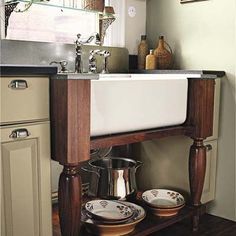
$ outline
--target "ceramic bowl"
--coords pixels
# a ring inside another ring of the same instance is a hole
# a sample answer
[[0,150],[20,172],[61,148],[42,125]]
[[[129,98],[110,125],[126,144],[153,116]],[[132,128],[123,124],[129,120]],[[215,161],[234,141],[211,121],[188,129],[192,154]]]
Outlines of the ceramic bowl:
[[100,221],[94,220],[90,218],[86,215],[86,211],[82,211],[81,219],[82,221],[85,225],[88,232],[101,236],[112,236],[125,235],[131,233],[135,228],[135,226],[145,218],[146,214],[145,210],[142,207],[132,203],[126,202],[124,202],[124,204],[130,207],[134,212],[134,213],[125,223],[117,224],[104,224],[104,221]]
[[169,217],[177,215],[179,212],[184,206],[185,205],[181,205],[181,206],[173,208],[155,208],[148,206],[148,210],[153,214],[160,217]]
[[149,206],[153,208],[165,208],[163,209],[170,208],[175,208],[184,205],[185,203],[184,197],[179,193],[171,190],[163,189],[153,189],[151,190],[146,191],[142,194],[142,198],[145,203]]
[[85,208],[90,215],[95,219],[99,219],[109,221],[122,221],[127,219],[131,217],[134,213],[132,209],[128,206],[119,201],[103,200],[92,200],[94,201],[90,201],[85,204]]

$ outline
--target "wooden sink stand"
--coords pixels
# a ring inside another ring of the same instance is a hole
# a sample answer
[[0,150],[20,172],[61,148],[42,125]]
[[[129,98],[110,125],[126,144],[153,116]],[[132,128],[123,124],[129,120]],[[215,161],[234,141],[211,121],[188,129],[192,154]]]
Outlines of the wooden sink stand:
[[200,201],[202,193],[204,181],[206,165],[206,148],[203,142],[206,138],[212,135],[213,126],[214,91],[215,79],[211,78],[188,78],[188,97],[187,118],[185,123],[181,125],[133,132],[96,137],[90,137],[90,102],[91,80],[67,80],[51,79],[51,136],[52,158],[64,166],[59,182],[59,212],[61,231],[63,236],[84,236],[88,235],[81,226],[80,218],[81,204],[81,178],[78,172],[82,162],[89,160],[91,149],[108,147],[134,143],[171,136],[180,135],[188,136],[193,139],[193,143],[190,148],[189,161],[189,175],[191,199],[191,207],[186,207],[178,216],[167,219],[158,219],[158,217],[150,216],[138,225],[135,231],[128,235],[144,236],[164,228],[188,217],[193,217],[193,230],[198,231],[201,203]]

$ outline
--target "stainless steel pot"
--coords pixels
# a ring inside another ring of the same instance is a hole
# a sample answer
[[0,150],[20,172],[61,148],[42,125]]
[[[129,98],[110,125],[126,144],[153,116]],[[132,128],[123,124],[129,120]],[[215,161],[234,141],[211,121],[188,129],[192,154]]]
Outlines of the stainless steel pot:
[[83,167],[82,169],[86,171],[91,173],[89,195],[104,198],[123,199],[132,194],[137,190],[136,180],[135,175],[137,168],[143,164],[141,162],[133,160],[128,158],[114,157],[107,157],[105,158],[90,160],[88,163],[88,168]]

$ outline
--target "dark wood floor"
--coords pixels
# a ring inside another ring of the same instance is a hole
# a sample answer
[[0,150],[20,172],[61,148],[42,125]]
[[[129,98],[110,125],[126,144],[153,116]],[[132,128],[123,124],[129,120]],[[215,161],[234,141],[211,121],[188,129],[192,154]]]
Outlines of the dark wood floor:
[[[236,236],[236,222],[231,221],[221,218],[206,214],[206,215],[202,216],[201,221],[201,225],[200,229],[198,233],[193,233],[191,230],[191,222],[188,220],[185,221],[174,225],[151,235],[152,236],[192,236],[190,235],[199,236]],[[60,231],[59,224],[58,209],[56,205],[54,205],[53,210],[53,236],[61,236]]]

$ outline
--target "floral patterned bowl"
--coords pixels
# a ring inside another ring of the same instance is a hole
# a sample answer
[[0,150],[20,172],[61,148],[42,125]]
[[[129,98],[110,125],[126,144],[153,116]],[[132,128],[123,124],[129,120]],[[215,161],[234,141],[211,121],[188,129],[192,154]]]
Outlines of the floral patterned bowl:
[[129,218],[133,215],[134,211],[128,206],[118,201],[104,200],[92,200],[94,201],[90,201],[85,204],[85,208],[90,215],[92,215],[92,218],[96,219],[100,219],[108,221],[118,221],[125,220]]
[[146,191],[142,194],[142,198],[144,202],[148,205],[153,208],[174,208],[179,207],[185,204],[185,201],[183,196],[179,193],[171,190],[163,189],[153,189],[151,190]]
[[184,206],[185,205],[180,205],[182,206],[171,208],[161,208],[151,207],[149,206],[147,207],[150,212],[154,215],[161,217],[171,217],[177,215],[179,212]]
[[133,203],[128,202],[124,202],[124,204],[130,207],[134,212],[134,214],[124,222],[123,223],[119,223],[117,224],[116,222],[112,224],[110,223],[108,224],[103,220],[98,221],[91,218],[86,214],[86,210],[82,210],[81,215],[81,220],[84,224],[88,232],[96,235],[103,236],[110,236],[125,235],[132,232],[135,228],[137,224],[143,220],[145,218],[146,214],[145,210],[140,206]]

